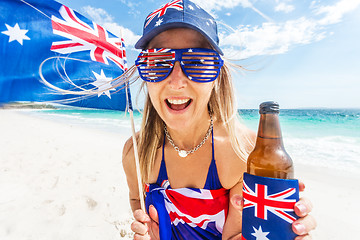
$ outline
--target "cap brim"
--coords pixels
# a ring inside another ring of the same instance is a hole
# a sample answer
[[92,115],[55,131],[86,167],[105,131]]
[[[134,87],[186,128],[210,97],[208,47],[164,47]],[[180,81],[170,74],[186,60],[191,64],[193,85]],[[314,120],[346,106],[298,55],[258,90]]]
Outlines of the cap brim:
[[175,22],[173,23],[168,23],[155,28],[140,38],[135,45],[136,50],[137,49],[145,49],[147,46],[150,40],[152,39],[157,35],[166,30],[176,28],[189,28],[197,31],[203,35],[209,42],[212,46],[220,55],[224,55],[222,51],[214,41],[205,33],[200,29],[195,26],[194,25],[183,22]]

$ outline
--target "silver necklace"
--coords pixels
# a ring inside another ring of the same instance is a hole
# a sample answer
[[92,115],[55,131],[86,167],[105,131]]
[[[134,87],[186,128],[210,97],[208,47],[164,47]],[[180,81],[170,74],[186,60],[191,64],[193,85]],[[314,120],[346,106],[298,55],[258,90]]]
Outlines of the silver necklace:
[[179,156],[183,158],[187,157],[189,154],[193,153],[199,149],[206,141],[210,135],[213,128],[213,119],[211,114],[210,117],[211,120],[209,128],[205,136],[201,142],[197,146],[192,149],[188,151],[184,150],[179,150],[181,149],[177,146],[175,144],[169,133],[165,124],[164,123],[164,128],[165,134],[168,140],[173,147],[178,153]]

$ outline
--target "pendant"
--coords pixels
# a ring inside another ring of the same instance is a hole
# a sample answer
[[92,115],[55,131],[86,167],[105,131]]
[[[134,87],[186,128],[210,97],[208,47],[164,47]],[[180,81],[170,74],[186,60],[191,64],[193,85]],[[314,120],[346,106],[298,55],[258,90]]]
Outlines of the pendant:
[[178,153],[180,157],[184,158],[187,157],[188,153],[184,150],[180,150]]

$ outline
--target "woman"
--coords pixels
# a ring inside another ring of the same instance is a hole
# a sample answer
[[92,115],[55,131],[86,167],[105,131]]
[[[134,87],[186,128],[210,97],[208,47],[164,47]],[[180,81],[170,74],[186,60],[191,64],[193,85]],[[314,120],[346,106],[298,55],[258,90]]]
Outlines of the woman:
[[[186,0],[175,0],[150,14],[145,22],[143,35],[135,47],[143,49],[136,63],[141,77],[144,81],[148,92],[144,110],[142,126],[137,136],[139,147],[140,162],[143,181],[150,185],[146,195],[148,214],[140,210],[140,204],[132,142],[130,138],[125,145],[123,153],[123,164],[129,188],[130,201],[135,220],[131,225],[135,239],[159,239],[159,225],[170,229],[170,235],[162,235],[162,239],[241,239],[241,212],[242,176],[246,168],[246,159],[254,144],[255,134],[239,123],[236,117],[233,88],[228,69],[221,59],[222,52],[218,45],[217,27],[214,19],[206,12],[190,1]],[[295,239],[311,239],[308,232],[316,226],[314,219],[308,214],[311,210],[311,202],[302,198],[295,206],[295,211],[301,218],[292,224],[294,232],[300,236]],[[204,199],[209,201],[204,205],[212,207],[201,207]],[[213,199],[205,198],[210,191]],[[206,218],[203,217],[202,211],[206,212]],[[304,188],[302,183],[300,189]]]

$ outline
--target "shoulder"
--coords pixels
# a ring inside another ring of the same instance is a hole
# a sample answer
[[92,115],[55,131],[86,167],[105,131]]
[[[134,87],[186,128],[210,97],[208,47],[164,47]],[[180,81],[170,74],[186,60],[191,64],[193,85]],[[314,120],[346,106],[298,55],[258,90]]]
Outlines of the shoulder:
[[[134,168],[134,158],[133,139],[131,136],[125,143],[123,148],[122,157],[122,161],[123,167],[126,173],[127,172],[132,168]],[[136,133],[136,138],[138,138],[139,133]]]
[[224,188],[229,189],[233,188],[236,184],[242,181],[242,177],[244,172],[246,171],[247,165],[246,163],[248,154],[252,151],[256,137],[256,134],[245,126],[239,123],[233,133],[237,135],[238,143],[244,154],[239,155],[235,150],[232,144],[230,135],[224,126],[218,126],[217,130],[214,134],[215,148],[215,157],[217,165],[218,172],[221,184]]
[[245,147],[247,152],[250,153],[253,149],[255,145],[257,134],[253,131],[244,125],[243,124],[239,124],[239,127],[238,125],[236,131],[238,134],[242,134],[243,138],[244,140],[245,138],[244,145]]

